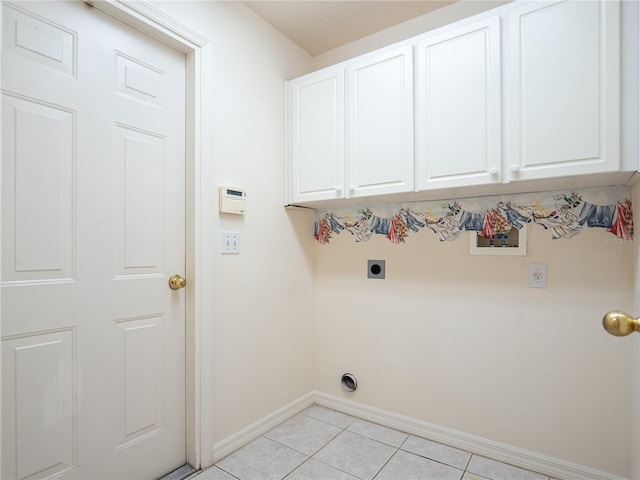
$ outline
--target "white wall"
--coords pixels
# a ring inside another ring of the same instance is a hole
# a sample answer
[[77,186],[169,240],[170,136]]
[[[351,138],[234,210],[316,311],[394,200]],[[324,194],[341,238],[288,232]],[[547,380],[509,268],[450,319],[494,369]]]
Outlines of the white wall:
[[215,214],[211,219],[213,231],[231,230],[240,232],[241,254],[221,256],[219,242],[209,246],[213,251],[213,340],[214,442],[223,439],[313,390],[312,323],[313,268],[312,219],[303,212],[288,213],[283,209],[284,133],[284,80],[310,71],[311,57],[255,15],[241,2],[182,2],[158,2],[154,5],[213,40],[213,84],[204,86],[207,103],[202,106],[205,114],[213,117],[213,128],[205,141],[212,143],[210,188],[216,190],[221,184],[245,188],[248,193],[248,211],[243,217]]
[[[396,245],[381,236],[359,245],[346,232],[332,239],[330,245],[316,245],[316,315],[315,338],[317,390],[341,397],[340,374],[348,371],[358,376],[358,389],[349,399],[438,425],[626,477],[629,473],[631,342],[610,336],[602,329],[601,318],[610,309],[633,309],[633,243],[606,243],[613,236],[599,229],[587,229],[571,240],[555,240],[539,226],[529,228],[527,257],[469,256],[468,237],[441,244],[430,230],[409,236],[405,245]],[[548,289],[528,289],[528,263],[548,264]],[[386,280],[366,279],[366,259],[386,259]]]
[[[393,245],[381,236],[359,245],[346,233],[331,240],[331,245],[316,245],[316,306],[315,345],[316,385],[320,392],[341,396],[340,375],[348,370],[358,376],[358,391],[349,399],[411,417],[625,477],[630,476],[630,423],[632,407],[632,345],[639,340],[612,338],[601,327],[601,317],[611,308],[635,312],[634,291],[634,252],[638,245],[605,243],[610,234],[592,228],[569,240],[551,240],[550,235],[535,225],[530,231],[528,257],[469,257],[467,238],[441,244],[430,231],[409,237],[407,245]],[[318,56],[313,60],[315,70],[497,6],[500,2],[461,2]],[[527,288],[528,263],[547,263],[550,284],[545,291]],[[366,259],[387,259],[387,281],[366,279]],[[635,386],[635,406],[639,403],[638,381]]]

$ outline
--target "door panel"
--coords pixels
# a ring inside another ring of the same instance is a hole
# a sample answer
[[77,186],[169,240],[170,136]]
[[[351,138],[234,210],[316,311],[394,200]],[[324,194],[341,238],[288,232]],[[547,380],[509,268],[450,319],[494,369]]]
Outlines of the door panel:
[[163,363],[163,343],[165,339],[164,315],[144,317],[124,319],[116,321],[117,332],[118,396],[121,400],[118,410],[118,420],[120,443],[117,450],[127,447],[129,443],[137,441],[144,437],[159,432],[164,426],[162,413],[165,407],[163,387],[163,380],[166,376]]
[[163,178],[165,150],[164,142],[162,137],[139,131],[128,126],[116,125],[117,198],[117,228],[122,245],[116,249],[117,258],[116,271],[118,275],[138,275],[162,274],[164,245],[162,220],[164,216],[163,207]]
[[[3,218],[12,228],[3,230],[3,282],[35,282],[68,280],[74,277],[73,267],[75,258],[74,233],[75,218],[73,174],[75,164],[73,139],[75,118],[74,112],[60,107],[52,106],[32,98],[16,96],[4,93],[2,98],[3,150]],[[46,157],[47,163],[39,160]]]
[[80,2],[27,2],[18,4],[3,3],[2,102],[2,195],[2,478],[156,478],[185,463],[185,292],[169,289],[168,276],[185,271],[185,219],[184,134],[185,56]]
[[164,106],[164,75],[162,71],[144,64],[141,60],[129,57],[121,52],[117,52],[116,58],[117,91],[123,94],[150,104],[160,106]]
[[74,77],[76,76],[77,48],[77,32],[66,28],[61,25],[50,22],[31,11],[14,8],[8,8],[3,11],[3,55],[17,55],[25,60],[32,62],[34,66],[42,66],[54,71]]
[[3,463],[13,463],[8,459],[15,459],[14,468],[3,473],[3,478],[26,478],[33,475],[39,478],[62,474],[73,469],[76,464],[77,435],[75,421],[77,410],[74,382],[76,373],[73,358],[75,347],[75,333],[73,329],[65,329],[54,332],[35,332],[31,334],[3,339],[2,345],[3,383],[16,385],[12,395],[3,396],[3,410],[13,419],[12,423],[3,422],[3,435],[9,436],[15,441],[3,444]]

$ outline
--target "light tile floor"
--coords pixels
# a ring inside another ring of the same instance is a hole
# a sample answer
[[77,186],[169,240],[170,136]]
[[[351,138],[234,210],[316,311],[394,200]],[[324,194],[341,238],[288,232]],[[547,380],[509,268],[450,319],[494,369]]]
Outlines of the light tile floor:
[[199,480],[413,480],[554,480],[549,477],[379,425],[319,406],[314,405],[192,478]]

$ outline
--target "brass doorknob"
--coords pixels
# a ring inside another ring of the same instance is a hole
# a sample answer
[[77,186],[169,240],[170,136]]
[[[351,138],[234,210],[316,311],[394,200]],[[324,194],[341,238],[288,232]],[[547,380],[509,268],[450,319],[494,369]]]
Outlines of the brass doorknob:
[[603,316],[603,325],[606,331],[612,335],[619,336],[625,336],[630,334],[635,331],[640,333],[640,319],[635,318],[625,312],[619,311],[612,311]]
[[176,290],[186,287],[187,283],[186,279],[177,274],[173,274],[169,279],[169,282],[168,282],[171,289]]

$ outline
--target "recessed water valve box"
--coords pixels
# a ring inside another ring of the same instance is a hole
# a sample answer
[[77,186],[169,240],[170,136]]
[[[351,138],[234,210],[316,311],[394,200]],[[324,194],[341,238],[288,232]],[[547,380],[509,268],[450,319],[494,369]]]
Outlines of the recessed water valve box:
[[470,255],[505,255],[526,256],[527,227],[523,226],[521,229],[511,228],[508,232],[489,237],[485,237],[478,232],[470,232]]

